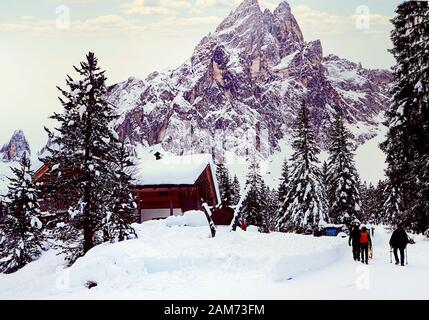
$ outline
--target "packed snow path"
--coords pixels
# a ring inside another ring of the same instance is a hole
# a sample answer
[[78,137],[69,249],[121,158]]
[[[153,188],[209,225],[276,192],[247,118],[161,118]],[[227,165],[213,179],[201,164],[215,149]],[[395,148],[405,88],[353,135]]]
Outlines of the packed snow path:
[[421,236],[411,235],[418,243],[408,246],[408,256],[409,264],[403,267],[395,265],[395,260],[392,253],[392,265],[390,261],[390,252],[389,239],[392,232],[383,227],[378,227],[372,240],[374,249],[374,259],[370,260],[368,266],[353,260],[351,247],[346,256],[335,264],[331,266],[290,282],[288,288],[283,297],[287,299],[402,299],[429,299],[429,279],[426,275],[429,271],[429,240]]
[[[94,249],[68,269],[64,269],[62,258],[55,255],[54,251],[46,252],[42,258],[14,274],[0,276],[0,299],[38,298],[43,299],[331,299],[396,299],[429,298],[429,280],[427,276],[429,265],[429,241],[421,237],[414,237],[418,242],[408,249],[409,265],[403,268],[389,263],[389,233],[381,227],[377,228],[374,240],[374,259],[366,266],[353,260],[351,250],[347,244],[347,239],[305,236],[275,233],[268,235],[251,232],[228,233],[227,229],[219,228],[217,237],[212,239],[208,236],[209,232],[206,221],[202,220],[193,227],[184,227],[183,224],[195,224],[194,218],[180,218],[148,223],[137,226],[140,239],[114,244],[101,245]],[[83,286],[87,280],[98,281],[98,286],[89,290]]]

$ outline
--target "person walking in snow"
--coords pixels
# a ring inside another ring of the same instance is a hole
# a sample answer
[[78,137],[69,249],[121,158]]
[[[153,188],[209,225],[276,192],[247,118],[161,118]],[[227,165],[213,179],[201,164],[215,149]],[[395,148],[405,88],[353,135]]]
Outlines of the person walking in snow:
[[349,246],[352,246],[353,253],[353,257],[355,261],[359,261],[360,259],[360,231],[358,226],[356,225],[354,225],[351,232],[350,231],[349,242]]
[[408,236],[403,227],[400,223],[397,228],[393,233],[392,235],[389,243],[392,249],[393,249],[394,255],[396,261],[396,265],[399,265],[398,250],[399,248],[401,261],[401,266],[404,266],[404,252],[408,243]]
[[363,227],[362,228],[360,234],[360,242],[361,258],[361,262],[364,263],[368,264],[368,250],[371,249],[372,249],[372,242],[371,237],[365,226]]

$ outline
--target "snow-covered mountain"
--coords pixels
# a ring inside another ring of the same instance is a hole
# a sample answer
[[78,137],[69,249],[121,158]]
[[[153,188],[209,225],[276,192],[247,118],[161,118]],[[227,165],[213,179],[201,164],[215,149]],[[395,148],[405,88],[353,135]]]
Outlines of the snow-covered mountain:
[[190,58],[176,69],[160,73],[155,71],[144,80],[131,78],[110,88],[109,101],[119,107],[122,115],[118,123],[118,130],[123,138],[128,138],[132,143],[147,145],[162,144],[163,148],[176,154],[187,152],[211,152],[215,149],[232,151],[239,155],[254,154],[255,145],[262,156],[267,156],[277,150],[282,139],[289,137],[297,111],[303,99],[309,104],[313,123],[319,135],[320,146],[325,147],[334,105],[342,106],[357,143],[361,143],[376,135],[381,113],[385,110],[389,102],[392,76],[388,70],[368,70],[360,65],[333,55],[324,56],[321,41],[306,42],[288,3],[283,1],[272,13],[268,10],[262,11],[257,0],[245,0],[212,33],[203,38]]
[[10,162],[19,161],[25,153],[29,156],[31,153],[29,144],[22,130],[16,130],[13,134],[9,141],[0,148],[0,162]]
[[6,194],[9,181],[7,177],[12,175],[11,167],[16,167],[24,154],[31,155],[29,144],[22,130],[16,130],[13,134],[9,141],[3,145],[0,149],[0,196]]

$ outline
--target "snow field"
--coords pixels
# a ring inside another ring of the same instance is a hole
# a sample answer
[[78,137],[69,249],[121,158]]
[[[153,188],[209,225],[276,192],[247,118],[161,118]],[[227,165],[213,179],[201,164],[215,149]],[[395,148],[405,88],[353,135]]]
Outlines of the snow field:
[[[274,233],[268,235],[255,232],[229,232],[229,227],[219,227],[216,238],[210,238],[210,231],[206,221],[204,226],[200,226],[203,220],[196,217],[196,212],[191,212],[183,217],[172,217],[165,220],[147,222],[141,225],[134,225],[140,238],[113,244],[103,244],[94,248],[69,268],[65,268],[61,257],[56,256],[53,250],[47,252],[39,259],[12,275],[0,275],[0,298],[53,298],[78,298],[86,295],[91,298],[129,298],[142,297],[146,299],[157,298],[167,284],[170,294],[165,297],[187,298],[196,294],[192,291],[193,281],[184,283],[185,279],[193,279],[197,283],[196,292],[201,292],[202,297],[210,297],[210,293],[216,294],[213,290],[228,278],[233,290],[239,290],[242,277],[262,283],[278,282],[293,277],[306,271],[315,270],[335,261],[338,256],[345,252],[346,246],[344,239],[338,238],[317,238],[302,235]],[[97,286],[89,291],[84,285],[89,281],[97,282]],[[248,294],[257,295],[259,291],[250,289]],[[219,299],[223,290],[218,290]],[[219,279],[211,281],[206,279]]]
[[[402,267],[390,264],[388,241],[392,231],[377,226],[373,240],[374,258],[368,266],[353,261],[351,249],[344,238],[333,238],[274,233],[268,235],[255,232],[229,232],[227,227],[219,227],[216,238],[210,238],[209,226],[167,226],[169,219],[162,221],[153,221],[135,226],[140,238],[115,244],[104,244],[95,248],[69,268],[65,268],[63,258],[53,250],[44,253],[41,258],[13,274],[0,274],[0,299],[215,299],[429,299],[427,270],[429,265],[429,240],[421,236],[412,235],[417,244],[408,246],[409,265]],[[85,281],[96,281],[98,285],[90,290],[85,287]]]
[[[252,232],[239,231],[235,233],[230,233],[227,227],[219,228],[216,238],[210,238],[208,226],[199,227],[201,220],[195,219],[195,215],[191,212],[191,218],[181,217],[171,217],[164,221],[153,221],[135,226],[139,235],[139,239],[115,244],[104,244],[93,249],[84,257],[78,260],[69,270],[71,287],[77,289],[82,288],[87,281],[96,281],[100,287],[130,286],[143,276],[149,276],[156,273],[171,273],[181,271],[190,273],[203,271],[221,271],[227,273],[234,273],[253,270],[263,271],[266,277],[278,281],[287,279],[305,271],[313,270],[334,262],[345,248],[344,240],[336,238],[321,238],[316,243],[313,237],[290,234],[273,233],[269,235]],[[193,220],[195,226],[183,227],[175,225],[178,220]]]

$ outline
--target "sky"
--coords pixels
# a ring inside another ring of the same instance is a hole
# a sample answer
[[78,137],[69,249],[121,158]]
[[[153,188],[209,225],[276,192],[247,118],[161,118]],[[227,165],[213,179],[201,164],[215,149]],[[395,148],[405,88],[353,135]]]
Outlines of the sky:
[[[130,76],[144,78],[153,71],[177,67],[187,59],[203,36],[213,31],[216,27],[241,1],[237,0],[23,0],[15,1],[0,0],[0,145],[7,142],[16,129],[21,128],[28,138],[33,152],[38,150],[47,142],[43,126],[53,127],[48,117],[54,112],[59,112],[63,109],[57,99],[58,94],[56,86],[63,86],[67,74],[73,75],[73,65],[77,65],[89,50],[95,52],[102,68],[107,69],[108,85],[126,80]],[[321,40],[325,55],[334,53],[370,68],[390,68],[394,61],[388,50],[391,46],[390,37],[391,25],[389,19],[393,17],[395,8],[400,0],[289,0],[292,10],[303,32],[306,41]],[[281,0],[259,0],[261,7],[274,10]]]

